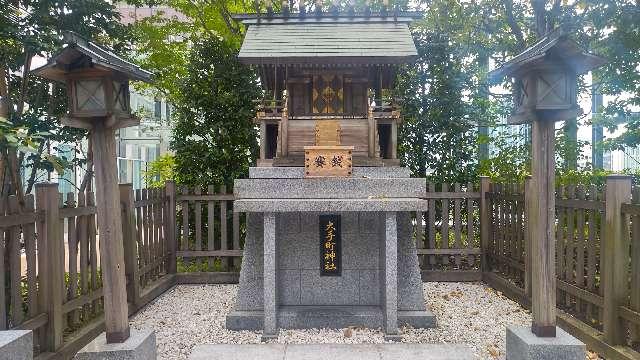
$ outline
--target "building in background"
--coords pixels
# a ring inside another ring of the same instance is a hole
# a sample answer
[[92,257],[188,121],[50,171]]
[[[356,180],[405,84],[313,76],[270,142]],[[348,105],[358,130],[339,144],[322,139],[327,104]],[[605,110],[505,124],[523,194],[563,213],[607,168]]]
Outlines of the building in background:
[[[131,98],[131,108],[141,119],[141,125],[134,127],[121,129],[117,136],[117,151],[119,179],[121,183],[132,183],[135,190],[145,187],[144,174],[147,170],[149,164],[161,156],[169,152],[169,143],[171,135],[171,105],[164,100],[155,98],[147,94],[132,91]],[[173,19],[186,20],[186,17],[173,9],[165,6],[153,7],[137,7],[119,2],[116,6],[121,16],[121,22],[127,25],[147,17],[159,15]]]

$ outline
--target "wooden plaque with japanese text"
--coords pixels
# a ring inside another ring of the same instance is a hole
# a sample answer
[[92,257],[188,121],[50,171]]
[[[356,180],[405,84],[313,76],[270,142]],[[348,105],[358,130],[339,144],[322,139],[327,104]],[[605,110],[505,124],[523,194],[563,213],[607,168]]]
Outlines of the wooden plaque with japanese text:
[[341,232],[340,215],[319,215],[319,222],[320,244],[320,276],[341,276]]
[[352,164],[353,162],[352,155],[354,148],[353,146],[305,146],[305,177],[350,177],[352,174]]

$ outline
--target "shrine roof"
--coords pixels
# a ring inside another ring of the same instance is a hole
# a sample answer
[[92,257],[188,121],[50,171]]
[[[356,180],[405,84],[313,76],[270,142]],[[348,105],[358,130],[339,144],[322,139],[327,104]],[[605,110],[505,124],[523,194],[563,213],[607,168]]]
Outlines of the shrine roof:
[[239,56],[240,61],[250,64],[395,64],[409,62],[418,55],[408,25],[414,18],[409,16],[391,17],[327,17],[315,18],[310,16],[302,19],[295,18],[249,19],[244,21],[248,28]]
[[102,47],[71,32],[65,34],[66,46],[56,54],[43,66],[32,71],[37,75],[50,79],[63,82],[66,78],[65,74],[70,71],[77,69],[90,67],[113,72],[130,79],[147,82],[151,81],[152,73],[149,72],[121,58],[109,50]]
[[568,32],[560,27],[551,32],[534,44],[512,59],[504,63],[500,68],[496,69],[489,73],[489,77],[494,81],[500,80],[506,76],[510,76],[518,72],[526,66],[529,67],[544,63],[548,61],[558,61],[563,63],[570,67],[578,74],[583,73],[607,63],[604,58],[591,54],[582,49],[575,41],[570,38]]

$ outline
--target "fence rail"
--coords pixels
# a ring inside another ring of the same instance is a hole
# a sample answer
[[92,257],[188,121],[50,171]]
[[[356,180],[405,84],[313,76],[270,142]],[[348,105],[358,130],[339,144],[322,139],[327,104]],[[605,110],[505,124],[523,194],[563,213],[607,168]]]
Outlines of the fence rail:
[[[6,279],[5,287],[0,287],[0,329],[34,329],[34,349],[39,358],[68,358],[104,329],[100,264],[100,237],[93,194],[58,194],[55,183],[36,186],[36,196],[28,195],[22,206],[14,196],[0,201],[0,275]],[[618,188],[609,185],[605,188],[570,186],[558,188],[556,229],[558,322],[608,359],[637,359],[640,340],[640,188],[627,189],[628,201],[614,204],[607,192]],[[130,184],[120,185],[129,314],[133,313],[177,283],[237,283],[245,235],[245,216],[232,211],[234,196],[223,187],[208,186],[177,189],[173,182],[160,189],[133,190]],[[479,184],[427,184],[428,211],[415,213],[413,228],[423,279],[427,281],[484,281],[527,306],[530,302],[531,286],[526,207],[527,197],[536,195],[526,191],[527,184],[492,184],[484,177]],[[605,289],[613,273],[622,278],[623,289],[614,293]],[[619,225],[620,236],[611,236],[606,228]]]

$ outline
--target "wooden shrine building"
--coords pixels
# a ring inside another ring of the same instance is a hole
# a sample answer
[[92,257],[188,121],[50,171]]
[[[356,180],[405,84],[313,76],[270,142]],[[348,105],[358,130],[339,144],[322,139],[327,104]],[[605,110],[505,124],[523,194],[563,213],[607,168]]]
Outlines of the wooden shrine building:
[[401,118],[400,112],[390,93],[393,87],[401,64],[409,63],[418,55],[408,26],[417,13],[408,13],[356,15],[328,14],[323,15],[293,16],[240,16],[248,27],[245,39],[239,54],[240,61],[257,67],[266,96],[261,103],[255,120],[260,126],[260,158],[257,166],[303,166],[305,146],[321,145],[317,136],[330,128],[337,136],[331,144],[353,147],[353,166],[397,166],[399,162],[396,150],[397,131]]

